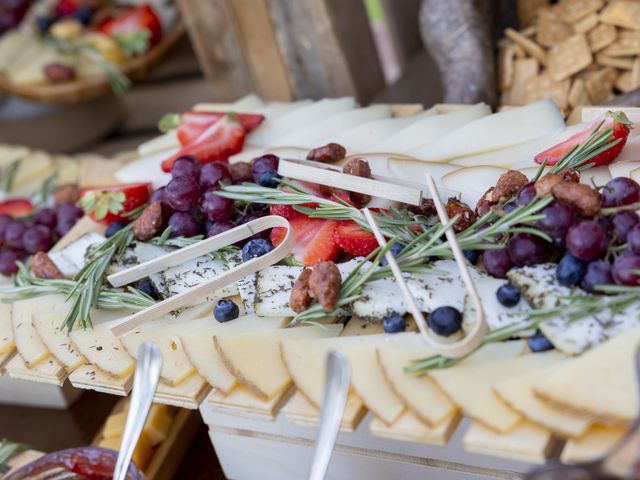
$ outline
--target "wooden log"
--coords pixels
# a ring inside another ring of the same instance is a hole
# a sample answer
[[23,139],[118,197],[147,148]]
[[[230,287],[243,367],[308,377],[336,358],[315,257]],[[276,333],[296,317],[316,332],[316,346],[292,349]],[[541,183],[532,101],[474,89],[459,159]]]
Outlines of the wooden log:
[[420,0],[404,0],[399,2],[392,0],[382,0],[381,3],[389,29],[400,67],[404,69],[405,65],[416,55],[423,49],[418,20],[418,16],[420,8]]

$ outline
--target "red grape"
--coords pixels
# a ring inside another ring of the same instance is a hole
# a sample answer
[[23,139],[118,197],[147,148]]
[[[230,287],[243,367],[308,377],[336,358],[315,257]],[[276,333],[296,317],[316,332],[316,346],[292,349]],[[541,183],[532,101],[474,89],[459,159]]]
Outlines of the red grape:
[[150,197],[150,203],[157,202],[155,201],[159,201],[162,203],[166,203],[166,200],[165,187],[161,187],[153,191]]
[[215,222],[211,224],[207,231],[207,237],[212,237],[229,230],[235,227],[233,223],[229,221],[223,220],[224,221]]
[[554,238],[559,237],[564,237],[570,226],[574,223],[576,218],[575,213],[572,208],[565,204],[554,202],[540,212],[545,215],[545,217],[537,221],[538,228],[547,233]]
[[543,262],[547,256],[547,248],[548,244],[540,237],[526,233],[517,233],[512,236],[507,245],[508,254],[511,260],[514,264],[519,266],[530,265],[534,265]]
[[59,222],[67,220],[69,221],[73,220],[74,222],[84,216],[84,211],[74,203],[64,203],[59,205],[57,209],[57,217]]
[[57,215],[54,209],[50,208],[41,208],[36,214],[34,218],[35,223],[38,224],[43,225],[51,229],[55,229],[57,222]]
[[201,165],[198,159],[193,156],[189,155],[185,155],[176,159],[171,168],[171,174],[173,179],[180,177],[186,176],[197,180],[199,174],[201,169]]
[[506,274],[513,266],[513,264],[506,248],[498,249],[486,250],[483,254],[483,264],[488,273],[494,277],[499,278],[506,278]]
[[596,293],[595,286],[600,285],[613,284],[612,272],[611,274],[612,269],[611,265],[607,262],[603,260],[596,260],[588,264],[580,285],[583,289],[589,292]]
[[228,166],[229,170],[233,183],[237,183],[250,182],[253,180],[252,175],[252,165],[247,162],[237,162]]
[[231,184],[232,182],[232,178],[227,165],[221,162],[211,162],[203,166],[200,172],[199,179],[199,183],[202,189],[220,188],[220,183]]
[[61,237],[65,235],[74,227],[77,222],[77,219],[69,218],[59,219],[56,228],[56,233]]
[[53,243],[51,232],[49,228],[43,225],[34,225],[34,226],[27,228],[22,235],[22,243],[25,250],[30,253],[35,253],[41,251],[46,252],[52,247]]
[[0,216],[0,244],[2,244],[4,236],[4,233],[7,227],[14,221],[12,217],[8,215],[4,214],[3,214],[1,215]]
[[201,234],[201,225],[199,221],[192,213],[186,212],[175,212],[169,219],[168,223],[171,228],[170,237],[192,237]]
[[0,253],[0,274],[4,275],[9,276],[17,272],[18,268],[15,262],[20,259],[17,253],[11,250],[5,250]]
[[535,187],[534,183],[528,183],[522,187],[516,196],[516,204],[519,206],[527,205],[532,202],[536,195]]
[[640,185],[631,179],[626,177],[618,177],[609,181],[602,190],[602,207],[610,207],[626,205],[640,201]]
[[636,254],[640,254],[640,225],[636,225],[628,232],[627,236],[627,240],[628,246],[632,253]]
[[278,157],[272,154],[268,154],[257,158],[254,160],[252,168],[252,179],[256,184],[259,180],[260,176],[267,171],[277,171],[278,167],[279,159]]
[[6,245],[12,248],[23,249],[22,236],[26,228],[25,224],[21,222],[17,221],[13,221],[5,230],[5,235],[4,239]]
[[585,261],[593,260],[599,257],[604,251],[606,247],[606,237],[603,228],[594,221],[587,220],[583,220],[571,226],[567,232],[566,241],[566,246],[569,252],[578,259]]
[[195,207],[198,201],[200,194],[200,190],[198,185],[195,180],[189,177],[180,177],[173,179],[166,185],[165,190],[166,203],[175,210],[181,212],[185,212],[189,211]]
[[627,242],[628,233],[640,220],[640,219],[636,213],[632,211],[622,211],[613,215],[612,220],[614,240],[621,244]]
[[215,190],[209,190],[203,194],[200,200],[200,207],[203,215],[208,219],[212,221],[217,221],[228,220],[232,218],[234,213],[234,201],[215,194]]
[[634,286],[640,284],[640,274],[636,273],[636,272],[640,271],[640,256],[631,254],[622,254],[614,262],[612,268],[612,277],[616,284],[623,285]]

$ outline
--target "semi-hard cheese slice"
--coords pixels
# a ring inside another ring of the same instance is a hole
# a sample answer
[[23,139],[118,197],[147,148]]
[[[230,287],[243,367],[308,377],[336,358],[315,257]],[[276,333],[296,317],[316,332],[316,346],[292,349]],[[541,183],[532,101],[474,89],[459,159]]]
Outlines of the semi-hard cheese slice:
[[220,323],[211,318],[198,319],[181,326],[176,336],[181,344],[188,359],[202,377],[212,386],[226,394],[230,392],[237,384],[237,380],[225,366],[213,343],[213,335],[223,335],[229,333],[235,333],[276,329],[283,325],[284,317],[258,317],[251,315],[241,317],[229,322]]
[[27,367],[32,368],[51,355],[33,325],[33,315],[39,311],[46,311],[46,307],[48,296],[43,296],[18,301],[14,302],[11,314],[14,339],[17,349]]
[[627,423],[636,418],[639,404],[634,356],[640,340],[640,327],[636,327],[571,361],[548,376],[533,388],[537,395],[556,406],[564,408],[591,419],[606,422],[614,422]]
[[469,123],[445,136],[440,140],[420,149],[412,150],[409,154],[417,158],[429,161],[446,161],[458,158],[496,150],[528,141],[564,128],[564,120],[554,103],[550,100],[543,100],[526,106],[489,115]]
[[280,354],[279,341],[286,339],[301,339],[333,337],[339,334],[342,329],[342,325],[328,325],[321,328],[313,326],[290,329],[281,329],[264,332],[230,335],[214,335],[214,344],[224,364],[239,382],[247,386],[260,398],[271,399],[291,384],[291,379]]
[[[567,441],[560,458],[565,463],[576,463],[593,461],[607,454],[627,433],[628,427],[611,425],[592,425],[583,437]],[[630,469],[637,457],[638,446],[638,438],[636,435],[619,453],[609,458],[605,464],[605,469],[621,478],[627,478]]]
[[11,311],[12,307],[10,303],[0,303],[0,354],[4,354],[11,351],[15,348],[15,343],[13,333]]
[[[541,353],[535,355],[545,367],[536,368],[512,378],[498,382],[494,386],[495,392],[510,406],[528,419],[563,436],[575,438],[583,435],[589,426],[589,421],[576,415],[554,408],[542,401],[534,395],[534,387],[541,382],[556,370],[571,361],[558,352],[553,351]],[[554,359],[549,366],[548,358]]]
[[512,357],[507,361],[503,360],[456,366],[446,369],[430,371],[430,375],[464,413],[468,417],[478,421],[500,433],[506,433],[522,420],[522,416],[511,408],[496,395],[492,388],[493,384],[519,375],[527,372],[533,368],[540,367],[540,362],[535,354]]
[[446,445],[449,439],[455,430],[461,418],[460,413],[454,410],[449,414],[435,427],[428,426],[411,412],[405,411],[392,425],[388,425],[378,418],[373,418],[369,426],[372,435],[377,437],[390,438],[396,440],[413,442],[431,445]]
[[485,192],[491,187],[495,185],[499,178],[506,170],[505,168],[493,165],[477,165],[475,166],[458,169],[443,176],[441,179],[442,184],[448,189],[456,192],[460,192],[460,200],[468,205],[475,205]]

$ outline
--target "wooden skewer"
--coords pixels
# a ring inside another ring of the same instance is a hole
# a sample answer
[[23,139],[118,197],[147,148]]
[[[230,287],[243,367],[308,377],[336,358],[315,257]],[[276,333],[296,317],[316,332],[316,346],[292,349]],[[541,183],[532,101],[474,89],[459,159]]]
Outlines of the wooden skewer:
[[304,160],[280,159],[278,173],[284,177],[306,181],[340,189],[361,193],[417,206],[421,204],[423,194],[420,185],[396,179],[375,175],[370,178],[360,177],[346,174],[328,165],[318,162]]
[[255,234],[274,227],[282,227],[287,229],[287,233],[282,243],[265,255],[252,259],[233,268],[226,272],[176,295],[161,301],[152,306],[111,324],[110,329],[116,335],[122,335],[143,324],[184,306],[200,302],[208,294],[243,278],[250,274],[274,264],[286,257],[293,249],[294,235],[289,223],[285,218],[278,216],[265,216],[239,226],[210,238],[126,270],[110,275],[107,280],[114,286],[122,286],[155,273],[183,263],[255,235]]

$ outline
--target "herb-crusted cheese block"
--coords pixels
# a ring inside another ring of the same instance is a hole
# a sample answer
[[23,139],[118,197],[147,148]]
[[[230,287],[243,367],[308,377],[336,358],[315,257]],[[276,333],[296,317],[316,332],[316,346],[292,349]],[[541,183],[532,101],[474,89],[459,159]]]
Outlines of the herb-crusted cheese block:
[[561,297],[581,294],[581,290],[564,286],[559,283],[556,277],[556,271],[557,265],[553,263],[546,263],[533,266],[522,267],[510,270],[507,274],[509,281],[519,287],[524,298],[532,308],[539,309],[557,307],[561,305],[565,302]]
[[291,308],[289,304],[290,295],[295,281],[303,270],[303,267],[291,266],[272,266],[257,272],[256,280],[255,309],[256,314],[260,316],[295,316],[295,312]]
[[83,268],[86,263],[89,249],[96,247],[105,241],[105,237],[95,232],[90,232],[83,235],[70,243],[60,251],[52,251],[48,253],[52,260],[64,275],[68,277],[73,277]]

